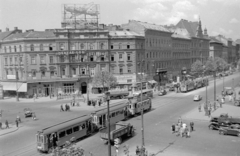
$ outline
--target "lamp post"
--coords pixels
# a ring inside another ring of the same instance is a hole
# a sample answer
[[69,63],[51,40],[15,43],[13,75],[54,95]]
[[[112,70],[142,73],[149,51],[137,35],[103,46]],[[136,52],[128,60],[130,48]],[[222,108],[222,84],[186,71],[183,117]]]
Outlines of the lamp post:
[[90,75],[89,64],[87,70],[88,68],[88,75],[89,77],[87,83],[87,106],[89,102],[89,82],[91,77],[90,76]]
[[108,156],[111,156],[111,151],[110,136],[110,115],[109,108],[110,96],[110,92],[106,91],[108,92],[105,92],[105,94],[107,102],[107,110],[108,114],[107,112],[108,124]]
[[16,101],[18,102],[19,101],[18,90],[18,72],[16,70],[16,78],[15,76],[16,80]]
[[232,88],[234,88],[234,77],[232,80]]
[[216,109],[216,70],[214,70],[214,109]]

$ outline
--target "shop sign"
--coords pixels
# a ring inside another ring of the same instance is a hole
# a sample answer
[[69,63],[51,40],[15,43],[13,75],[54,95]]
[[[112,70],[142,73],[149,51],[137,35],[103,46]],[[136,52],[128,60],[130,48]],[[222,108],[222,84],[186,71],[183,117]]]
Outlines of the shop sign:
[[127,74],[129,75],[113,75],[117,78],[117,82],[120,83],[130,83],[127,81],[131,80],[131,83],[136,82],[136,75],[132,74]]
[[60,52],[57,52],[57,55],[64,55],[77,54],[84,54],[87,52],[83,51],[64,51]]
[[0,85],[0,99],[3,99],[3,85]]
[[7,79],[16,79],[16,75],[7,75]]

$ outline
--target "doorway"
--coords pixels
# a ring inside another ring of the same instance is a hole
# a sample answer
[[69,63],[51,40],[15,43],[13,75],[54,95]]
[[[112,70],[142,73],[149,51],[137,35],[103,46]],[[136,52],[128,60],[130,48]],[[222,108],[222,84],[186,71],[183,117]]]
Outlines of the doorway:
[[87,83],[86,82],[82,82],[81,84],[81,88],[82,94],[86,94],[87,92]]
[[45,96],[49,96],[50,92],[49,91],[49,85],[44,85],[45,92]]

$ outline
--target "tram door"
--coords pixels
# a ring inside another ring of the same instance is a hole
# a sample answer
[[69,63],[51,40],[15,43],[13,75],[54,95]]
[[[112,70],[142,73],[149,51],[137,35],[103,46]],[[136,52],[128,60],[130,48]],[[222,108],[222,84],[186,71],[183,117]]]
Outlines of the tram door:
[[103,125],[106,125],[106,114],[104,114],[102,120],[103,118]]

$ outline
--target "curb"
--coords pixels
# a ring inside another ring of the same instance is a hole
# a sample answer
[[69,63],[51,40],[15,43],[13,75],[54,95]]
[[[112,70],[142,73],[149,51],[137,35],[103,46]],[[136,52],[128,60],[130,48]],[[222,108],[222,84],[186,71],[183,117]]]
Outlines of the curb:
[[[21,127],[19,126],[19,127],[14,130],[13,130],[9,132],[3,133],[5,134],[0,134],[0,136],[2,136],[12,133],[16,131]],[[24,126],[20,126],[22,127]]]

